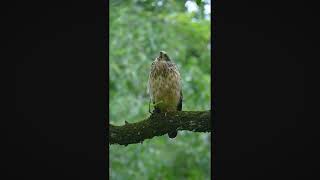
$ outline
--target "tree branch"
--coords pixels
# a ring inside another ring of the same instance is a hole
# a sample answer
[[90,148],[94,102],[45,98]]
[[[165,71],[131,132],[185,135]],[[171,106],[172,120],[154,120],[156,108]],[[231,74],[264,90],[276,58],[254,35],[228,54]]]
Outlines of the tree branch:
[[186,130],[196,132],[211,132],[211,111],[178,111],[176,112],[169,112],[165,114],[163,113],[155,113],[150,116],[146,119],[136,123],[127,123],[125,120],[125,125],[121,126],[116,126],[109,124],[109,144],[116,144],[125,145],[138,143],[142,143],[146,139],[150,139],[156,136],[161,136],[175,130],[179,131]]

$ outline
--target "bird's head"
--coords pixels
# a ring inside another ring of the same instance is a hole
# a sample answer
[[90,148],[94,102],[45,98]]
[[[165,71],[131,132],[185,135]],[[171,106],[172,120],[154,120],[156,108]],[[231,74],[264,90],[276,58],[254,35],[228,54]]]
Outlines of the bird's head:
[[157,57],[156,58],[154,62],[153,60],[151,71],[154,76],[157,76],[161,74],[162,76],[166,76],[169,71],[170,71],[172,64],[171,60],[165,51],[160,51],[160,55]]
[[165,51],[160,51],[160,54],[157,58],[158,61],[171,61],[169,57]]

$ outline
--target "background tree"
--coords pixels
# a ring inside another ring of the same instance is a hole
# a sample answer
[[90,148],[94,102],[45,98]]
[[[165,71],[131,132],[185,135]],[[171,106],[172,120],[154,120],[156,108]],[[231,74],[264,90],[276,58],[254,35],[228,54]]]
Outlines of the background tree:
[[[210,110],[210,73],[211,69],[210,62],[210,20],[207,11],[209,2],[199,1],[197,6],[195,1],[160,0],[156,1],[146,0],[134,0],[130,1],[112,0],[110,4],[110,32],[109,36],[110,40],[109,92],[110,96],[110,123],[117,125],[123,125],[125,120],[129,122],[136,122],[149,116],[148,109],[149,97],[146,90],[149,70],[151,63],[161,50],[166,51],[172,58],[178,66],[182,77],[184,99],[183,110],[188,111]],[[110,145],[110,179],[182,179],[210,179],[210,133],[197,133],[180,131],[178,136],[172,140],[165,136],[156,137],[151,140],[145,140],[143,144],[134,144],[126,146]]]

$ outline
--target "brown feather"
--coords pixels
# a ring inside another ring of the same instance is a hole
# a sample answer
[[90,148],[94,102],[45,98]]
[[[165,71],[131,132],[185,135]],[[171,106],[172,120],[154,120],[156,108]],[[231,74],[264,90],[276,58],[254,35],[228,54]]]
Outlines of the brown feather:
[[[148,87],[150,95],[151,101],[154,104],[156,104],[155,108],[155,112],[163,112],[182,111],[182,90],[181,79],[180,74],[176,66],[165,52],[160,52],[160,56],[155,59],[151,66],[151,70],[149,76]],[[174,138],[177,134],[176,130],[175,132],[169,133],[169,137]]]

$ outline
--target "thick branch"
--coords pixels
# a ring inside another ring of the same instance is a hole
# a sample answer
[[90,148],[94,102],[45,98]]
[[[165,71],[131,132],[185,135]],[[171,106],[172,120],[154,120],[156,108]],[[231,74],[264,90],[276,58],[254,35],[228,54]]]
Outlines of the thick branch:
[[175,130],[186,130],[196,132],[211,132],[211,115],[210,111],[179,111],[177,112],[172,112],[164,114],[165,113],[155,113],[146,119],[142,121],[135,123],[127,123],[123,126],[119,126],[109,125],[109,144],[116,144],[125,145],[138,143],[142,143],[146,139],[150,139],[156,136],[161,136]]

